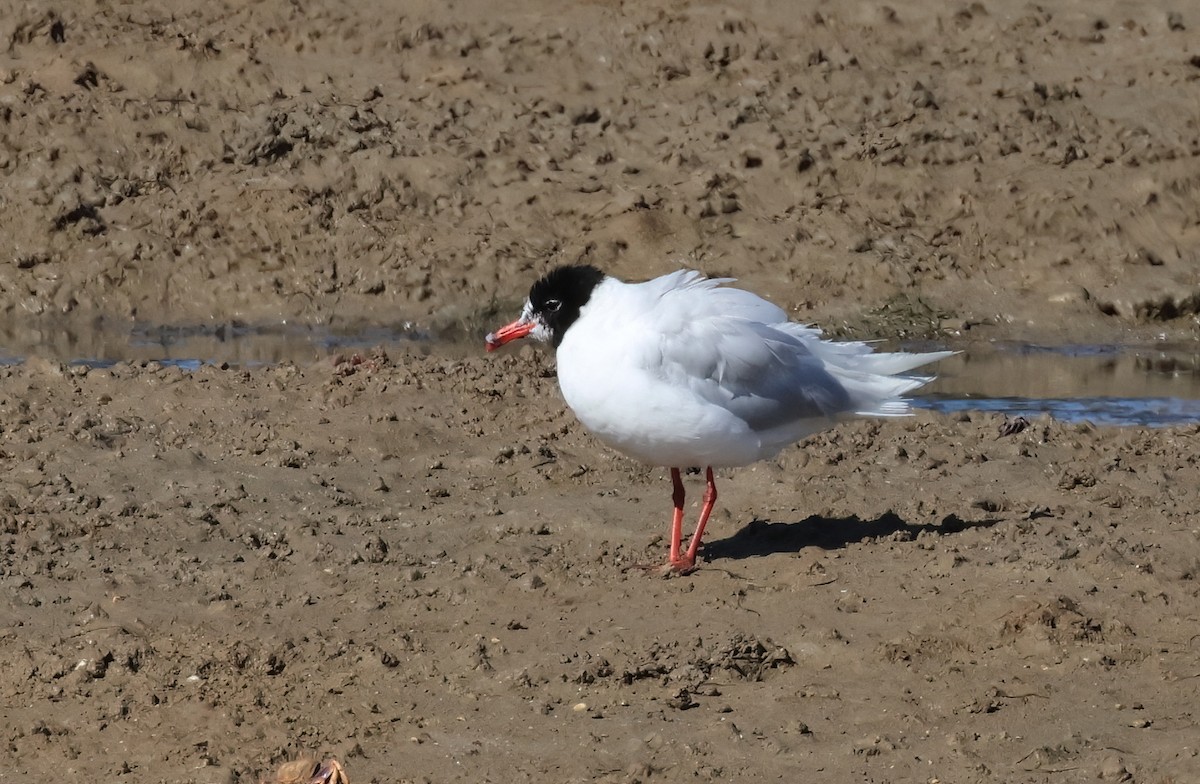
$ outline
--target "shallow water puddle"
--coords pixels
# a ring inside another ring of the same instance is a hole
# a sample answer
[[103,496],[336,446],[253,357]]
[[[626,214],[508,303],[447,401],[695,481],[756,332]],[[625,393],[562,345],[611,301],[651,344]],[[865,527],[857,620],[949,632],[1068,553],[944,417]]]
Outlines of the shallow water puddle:
[[[983,411],[1030,418],[1044,413],[1064,421],[1156,427],[1200,422],[1200,344],[1045,346],[1020,343],[978,343],[953,346],[963,353],[936,365],[938,378],[913,399],[916,407],[942,412]],[[306,364],[334,354],[420,342],[431,350],[465,357],[482,350],[482,344],[439,340],[409,323],[344,327],[340,328],[284,324],[260,327],[237,323],[185,326],[169,326],[91,321],[83,323],[34,323],[0,326],[0,364],[12,364],[32,355],[100,368],[121,361],[152,361],[193,369],[205,363],[258,366],[291,361]],[[930,350],[944,346],[921,345],[909,350]]]
[[937,364],[938,378],[913,399],[917,407],[948,413],[969,410],[994,412],[1029,418],[1045,413],[1057,419],[1073,422],[1087,421],[1099,425],[1128,425],[1158,427],[1200,422],[1200,344],[1136,346],[1106,345],[1045,346],[1013,343],[992,343],[961,346],[962,354]]

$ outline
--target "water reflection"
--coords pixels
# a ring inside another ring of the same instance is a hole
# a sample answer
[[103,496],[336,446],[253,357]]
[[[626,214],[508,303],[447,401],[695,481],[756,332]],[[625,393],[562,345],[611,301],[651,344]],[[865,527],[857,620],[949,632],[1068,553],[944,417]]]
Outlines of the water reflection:
[[1160,427],[1200,422],[1200,400],[1166,397],[1142,398],[1098,397],[1057,398],[996,397],[992,398],[974,397],[966,398],[933,394],[913,399],[914,407],[946,413],[965,411],[979,411],[1000,413],[1010,417],[1023,416],[1029,419],[1044,414],[1065,422],[1089,422],[1096,425],[1106,425]]
[[937,364],[938,379],[923,389],[913,403],[919,407],[944,412],[975,410],[1030,417],[1045,413],[1068,422],[1090,421],[1095,424],[1158,426],[1200,422],[1200,344],[1158,344],[1147,346],[1093,345],[1051,346],[1024,344],[987,343],[961,346],[962,354]]
[[[1186,344],[1052,346],[1010,343],[979,343],[951,346],[962,353],[937,364],[938,378],[913,399],[915,406],[945,412],[975,410],[1027,416],[1047,413],[1059,419],[1104,424],[1155,426],[1200,422],[1200,341]],[[290,324],[250,325],[236,321],[195,325],[160,325],[99,320],[34,320],[0,325],[0,363],[13,363],[30,356],[103,367],[121,361],[156,361],[191,370],[205,363],[251,366],[288,362],[307,363],[342,352],[396,347],[418,341],[430,351],[459,356],[482,354],[481,344],[464,336],[434,336],[409,323],[324,326]],[[902,346],[914,351],[945,346]]]
[[1048,346],[1025,344],[982,343],[959,346],[963,353],[937,364],[938,380],[924,389],[928,394],[951,394],[994,397],[1177,397],[1200,398],[1200,343],[1144,346],[1092,345]]

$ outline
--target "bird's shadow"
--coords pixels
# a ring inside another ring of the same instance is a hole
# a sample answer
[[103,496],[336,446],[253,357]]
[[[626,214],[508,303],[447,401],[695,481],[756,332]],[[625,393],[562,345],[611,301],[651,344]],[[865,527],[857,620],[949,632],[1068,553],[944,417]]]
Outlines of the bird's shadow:
[[727,538],[706,543],[703,550],[706,560],[728,559],[735,560],[786,552],[798,552],[806,547],[817,547],[827,550],[841,549],[852,543],[902,534],[901,541],[913,541],[921,534],[948,535],[975,528],[988,528],[1000,522],[999,517],[967,522],[953,514],[946,516],[940,523],[932,524],[909,523],[893,512],[887,512],[875,519],[865,520],[855,515],[841,518],[831,518],[814,515],[797,522],[787,523],[776,523],[755,519]]

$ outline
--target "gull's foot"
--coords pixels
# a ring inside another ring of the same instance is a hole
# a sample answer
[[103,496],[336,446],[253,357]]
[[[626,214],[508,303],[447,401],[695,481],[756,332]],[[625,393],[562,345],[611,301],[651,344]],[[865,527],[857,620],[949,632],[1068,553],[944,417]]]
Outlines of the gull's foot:
[[696,559],[680,558],[674,560],[670,560],[660,568],[663,574],[669,576],[675,575],[684,576],[693,572],[696,568]]
[[653,574],[663,577],[685,576],[695,571],[697,567],[694,559],[690,560],[681,558],[673,561],[669,560],[664,564],[636,564],[632,567],[648,574]]

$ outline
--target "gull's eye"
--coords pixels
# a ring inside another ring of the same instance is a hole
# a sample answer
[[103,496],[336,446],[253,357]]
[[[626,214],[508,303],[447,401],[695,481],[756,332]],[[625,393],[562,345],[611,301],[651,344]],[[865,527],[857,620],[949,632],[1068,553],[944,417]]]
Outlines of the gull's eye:
[[560,299],[548,299],[543,306],[543,310],[549,313],[556,313],[561,309],[562,303]]

